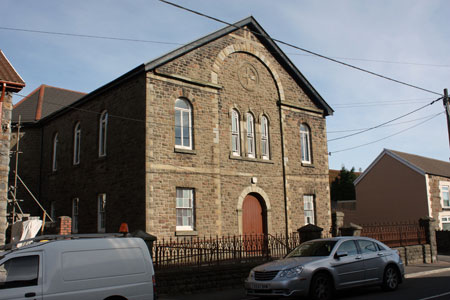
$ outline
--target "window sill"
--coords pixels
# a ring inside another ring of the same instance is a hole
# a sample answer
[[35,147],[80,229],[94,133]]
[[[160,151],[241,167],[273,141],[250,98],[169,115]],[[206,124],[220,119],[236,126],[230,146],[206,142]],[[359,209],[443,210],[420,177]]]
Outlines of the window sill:
[[444,211],[450,211],[450,206],[443,206],[442,209]]
[[196,155],[196,150],[187,149],[179,148],[174,148],[174,152],[176,153],[180,153],[187,154]]
[[182,231],[180,230],[175,232],[175,236],[198,236],[198,232],[193,230],[194,231]]
[[230,159],[241,161],[255,162],[258,163],[274,164],[274,162],[273,161],[269,159],[255,158],[245,157],[233,155],[234,154],[230,153],[229,158]]
[[311,168],[315,168],[314,164],[310,163],[307,163],[303,162],[300,164],[304,167]]

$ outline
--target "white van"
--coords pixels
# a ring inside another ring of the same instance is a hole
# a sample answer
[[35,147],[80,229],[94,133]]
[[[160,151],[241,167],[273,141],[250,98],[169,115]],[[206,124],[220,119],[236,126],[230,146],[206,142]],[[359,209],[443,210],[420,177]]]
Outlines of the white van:
[[154,299],[154,271],[152,261],[147,247],[142,238],[120,237],[87,238],[77,237],[76,239],[52,240],[36,242],[20,248],[0,253],[0,300],[28,299],[45,300],[112,300]]

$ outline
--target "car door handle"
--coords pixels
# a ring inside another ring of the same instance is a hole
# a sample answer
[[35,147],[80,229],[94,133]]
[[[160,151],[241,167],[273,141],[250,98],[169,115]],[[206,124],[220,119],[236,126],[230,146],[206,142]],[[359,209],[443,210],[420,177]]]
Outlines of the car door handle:
[[360,260],[362,257],[363,256],[356,256],[355,259]]
[[378,253],[379,258],[380,257],[384,256],[384,254],[382,253]]
[[35,297],[36,295],[36,293],[32,292],[28,293],[26,293],[25,296],[26,298]]

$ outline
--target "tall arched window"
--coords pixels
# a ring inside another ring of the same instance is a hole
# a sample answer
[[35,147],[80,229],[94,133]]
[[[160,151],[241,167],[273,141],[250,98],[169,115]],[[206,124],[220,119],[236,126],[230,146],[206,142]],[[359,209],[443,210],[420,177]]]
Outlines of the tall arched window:
[[108,117],[108,113],[109,112],[105,111],[101,114],[99,121],[99,157],[107,156],[106,155],[106,145],[107,135]]
[[177,99],[175,103],[175,147],[180,148],[188,149],[192,149],[192,109],[190,104],[187,100],[183,99]]
[[81,131],[81,127],[79,122],[75,125],[74,132],[74,140],[73,159],[73,164],[76,165],[80,163],[80,153]]
[[53,147],[52,164],[52,171],[56,171],[58,167],[57,161],[58,143],[58,133],[55,133],[53,140]]
[[302,163],[311,163],[311,136],[309,127],[305,124],[301,124],[300,127],[301,147],[301,159]]
[[239,117],[239,113],[235,110],[233,108],[232,113],[232,140],[232,154],[236,156],[240,156],[240,134]]
[[247,153],[248,157],[254,158],[255,156],[255,148],[254,129],[254,119],[252,114],[248,113],[247,114]]
[[263,159],[269,159],[269,129],[267,117],[263,116],[262,115],[261,122],[261,154]]

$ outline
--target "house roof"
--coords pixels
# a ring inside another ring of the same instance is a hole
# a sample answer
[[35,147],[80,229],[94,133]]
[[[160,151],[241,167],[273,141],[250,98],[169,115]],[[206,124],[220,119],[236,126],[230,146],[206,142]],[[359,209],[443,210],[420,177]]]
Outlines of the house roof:
[[359,183],[365,176],[377,163],[383,156],[388,155],[403,164],[417,172],[423,175],[427,174],[431,175],[435,175],[450,178],[450,162],[443,161],[412,154],[386,149],[385,148],[382,152],[363,173],[362,175],[358,177],[355,181],[355,185]]
[[56,111],[73,103],[85,95],[85,93],[49,86],[43,84],[37,88],[13,107],[12,116],[12,122],[18,122],[20,115],[21,117],[21,122],[26,123],[33,123],[51,114]]
[[[86,95],[71,105],[76,106],[81,105],[101,93],[102,93],[126,80],[144,72],[152,71],[159,67],[200,47],[226,35],[239,29],[246,26],[251,30],[268,49],[277,60],[293,77],[311,99],[315,103],[324,110],[324,116],[333,115],[333,110],[312,86],[295,66],[276,44],[262,28],[253,17],[248,17],[238,22],[192,42],[176,49],[158,58],[138,66],[112,81]],[[46,117],[44,122],[65,113],[69,108],[63,108]]]
[[21,90],[25,85],[25,83],[9,61],[0,48],[0,83],[6,83],[7,87],[7,89],[13,92],[17,92]]
[[325,115],[333,115],[333,110],[313,87],[303,75],[258,23],[252,16],[250,16],[234,24],[228,26],[211,34],[205,36],[170,52],[160,57],[145,64],[146,71],[152,70],[173,60],[191,51],[211,42],[239,29],[246,27],[252,32],[277,60],[293,77],[304,90],[307,95],[320,107],[324,110]]

